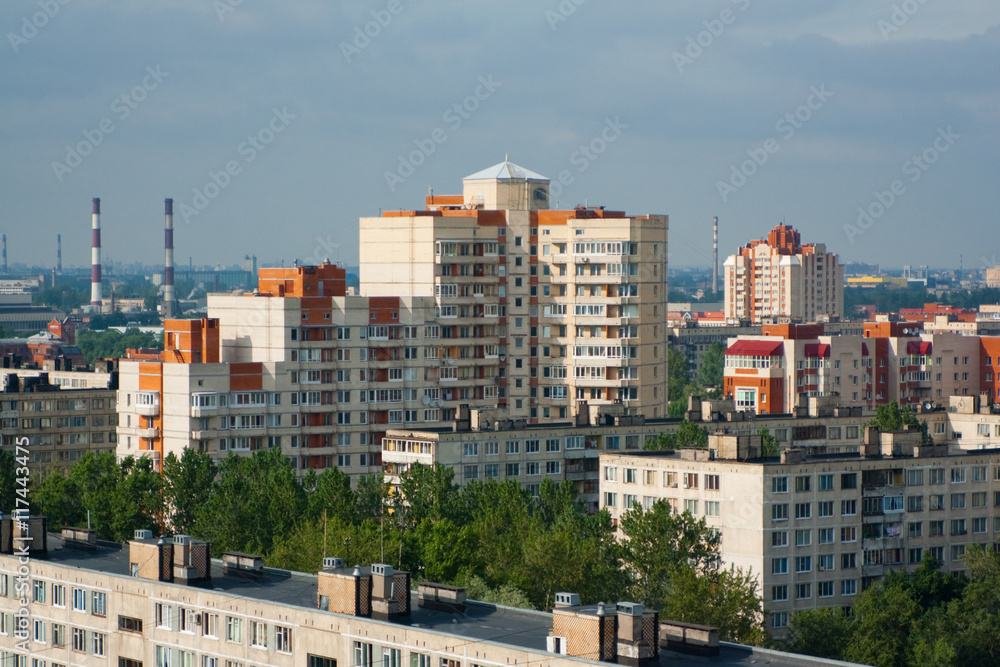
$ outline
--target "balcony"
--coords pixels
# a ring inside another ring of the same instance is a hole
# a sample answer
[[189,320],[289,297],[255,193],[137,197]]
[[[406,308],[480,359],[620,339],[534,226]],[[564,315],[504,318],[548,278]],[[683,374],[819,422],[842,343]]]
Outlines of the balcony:
[[160,409],[158,401],[150,405],[135,405],[135,413],[141,416],[152,417],[158,416],[160,412]]
[[156,439],[160,437],[160,429],[157,427],[150,427],[146,428],[139,428],[135,429],[136,433],[138,437],[146,439]]

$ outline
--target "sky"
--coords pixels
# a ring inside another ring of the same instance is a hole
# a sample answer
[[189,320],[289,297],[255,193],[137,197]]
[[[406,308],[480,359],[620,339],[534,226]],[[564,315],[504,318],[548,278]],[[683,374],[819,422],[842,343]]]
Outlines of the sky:
[[671,266],[711,265],[712,217],[719,216],[721,258],[783,221],[799,229],[804,242],[824,243],[844,261],[959,267],[973,269],[1000,263],[1000,6],[995,0],[768,0],[663,1],[557,0],[293,0],[3,0],[0,13],[0,231],[7,233],[9,262],[54,266],[57,234],[62,234],[64,267],[89,265],[91,198],[101,196],[105,261],[157,263],[163,259],[163,198],[174,198],[176,263],[231,264],[255,254],[262,265],[329,259],[351,265],[358,261],[358,219],[388,210],[422,208],[429,187],[439,194],[461,193],[461,178],[506,159],[562,183],[553,187],[560,209],[582,204],[670,216]]

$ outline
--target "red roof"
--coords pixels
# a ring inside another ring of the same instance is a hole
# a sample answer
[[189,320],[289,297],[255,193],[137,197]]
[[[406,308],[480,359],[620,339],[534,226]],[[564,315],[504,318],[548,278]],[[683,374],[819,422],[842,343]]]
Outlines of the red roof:
[[732,355],[759,356],[767,357],[778,356],[783,356],[783,341],[751,340],[738,340],[726,350],[725,355]]
[[830,344],[805,344],[804,349],[805,357],[810,358],[829,358],[831,354]]
[[907,354],[915,354],[926,355],[932,353],[932,343],[923,341],[909,341],[907,344]]

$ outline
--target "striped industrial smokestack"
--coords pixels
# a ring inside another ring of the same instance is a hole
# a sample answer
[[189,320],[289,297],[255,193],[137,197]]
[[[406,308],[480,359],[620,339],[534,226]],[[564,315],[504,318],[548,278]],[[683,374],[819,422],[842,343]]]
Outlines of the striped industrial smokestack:
[[164,319],[175,316],[176,299],[174,288],[174,255],[173,232],[173,200],[168,197],[165,201],[165,253],[163,311]]
[[100,219],[100,198],[93,198],[92,221],[92,276],[91,299],[90,305],[92,310],[97,313],[101,313],[102,299],[101,250]]
[[62,263],[61,240],[61,234],[57,234],[57,262],[56,271],[61,274],[62,270]]

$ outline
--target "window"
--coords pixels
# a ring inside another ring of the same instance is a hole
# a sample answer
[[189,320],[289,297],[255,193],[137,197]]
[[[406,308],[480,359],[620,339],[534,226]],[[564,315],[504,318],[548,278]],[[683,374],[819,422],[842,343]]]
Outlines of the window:
[[857,500],[841,500],[841,516],[855,516],[857,513]]
[[32,601],[39,603],[45,603],[46,599],[46,586],[45,582],[36,579],[33,583]]
[[782,602],[788,600],[788,585],[780,585],[778,586],[772,586],[772,602]]
[[772,574],[774,575],[787,574],[788,570],[788,558],[773,558],[772,561]]
[[818,503],[818,516],[822,518],[825,517],[834,517],[834,501],[823,501]]
[[[65,586],[57,584],[52,584],[52,605],[59,607],[66,607],[66,591]],[[0,592],[1,595],[6,593]]]
[[841,569],[853,569],[857,567],[856,562],[856,553],[845,553],[841,555]]
[[857,526],[846,526],[841,528],[841,543],[852,543],[857,541]]
[[[292,632],[291,628],[279,626],[275,626],[275,651],[290,653],[292,650]],[[399,667],[398,657],[396,663],[391,667]]]
[[787,477],[773,477],[772,480],[772,493],[788,493],[788,481]]
[[705,488],[708,490],[720,490],[720,475],[705,475]]
[[507,463],[506,466],[505,473],[506,477],[516,477],[520,475],[520,470],[519,463]]
[[857,473],[841,473],[841,489],[857,489]]
[[800,583],[796,585],[796,599],[807,599],[811,598],[811,583]]
[[71,646],[72,650],[80,652],[86,652],[86,631],[79,628],[73,628],[71,635]]
[[617,494],[615,493],[606,492],[604,495],[604,507],[617,507]]
[[834,570],[834,554],[824,554],[819,556],[818,557],[818,569],[821,571],[830,571]]
[[978,534],[987,532],[987,519],[984,517],[980,518],[972,518],[972,533]]
[[788,504],[776,504],[772,506],[772,521],[782,521],[788,519]]
[[604,471],[604,481],[617,481],[617,468],[609,466],[605,466]]
[[807,519],[811,517],[811,503],[797,503],[795,506],[795,519]]
[[52,645],[58,647],[64,647],[66,642],[65,633],[65,625],[53,623],[52,630]]
[[820,474],[819,477],[819,491],[830,491],[834,490],[834,474]]
[[627,483],[632,484],[636,483],[637,479],[637,470],[634,468],[624,468],[625,477],[624,482]]
[[118,628],[120,631],[141,633],[143,630],[143,621],[141,619],[118,615]]
[[907,512],[919,512],[923,511],[923,496],[907,496]]
[[967,528],[966,519],[953,519],[951,522],[951,530],[950,534],[954,536],[964,535],[967,534]]
[[945,483],[944,470],[943,468],[936,468],[928,470],[929,485],[941,485]]
[[803,546],[807,546],[811,545],[811,530],[807,529],[800,529],[795,531],[795,543],[797,547]]
[[966,482],[966,468],[962,467],[952,468],[950,472],[951,482],[953,484]]
[[106,616],[106,594],[102,592],[98,592],[94,591],[92,597],[92,614],[98,616]]
[[907,554],[908,552],[908,563],[912,564],[916,564],[920,563],[922,559],[923,549],[921,548],[909,548]]
[[965,554],[965,545],[964,544],[960,545],[952,545],[951,550],[951,560],[954,562],[961,561]]
[[684,511],[692,515],[692,516],[697,515],[698,511],[698,500],[690,499],[684,499]]
[[86,590],[74,588],[72,591],[72,608],[76,611],[86,611]]
[[964,493],[956,493],[951,495],[951,509],[966,509],[966,497]]
[[929,510],[941,510],[945,508],[944,501],[944,494],[933,494],[929,496]]
[[852,580],[841,580],[841,596],[852,596],[856,595],[857,591],[857,584],[856,580],[850,579]]
[[830,544],[834,542],[834,528],[822,528],[818,530],[818,544]]
[[930,537],[940,536],[944,535],[944,520],[934,521],[929,522]]
[[772,534],[772,547],[788,547],[788,535],[787,531],[773,531]]
[[46,623],[40,620],[35,620],[33,624],[33,638],[35,642],[45,643],[47,638]]
[[720,516],[720,505],[719,501],[705,501],[705,515],[711,517],[716,517]]
[[546,461],[546,475],[559,475],[561,472],[561,461]]
[[810,491],[811,481],[811,476],[795,476],[795,492],[806,492]]
[[242,619],[235,617],[226,617],[226,640],[231,642],[242,643],[243,639]]
[[908,538],[917,538],[922,537],[922,522],[908,522]]
[[771,624],[772,628],[783,628],[787,627],[788,623],[788,612],[776,612],[772,614],[772,620]]
[[252,647],[263,648],[267,648],[267,624],[259,621],[250,621],[250,642]]
[[811,563],[811,556],[800,556],[795,558],[796,573],[810,572],[812,568]]
[[987,503],[987,496],[986,492],[976,492],[971,494],[973,508],[982,508],[986,507]]
[[499,464],[487,464],[484,471],[486,479],[495,479],[499,477]]
[[373,664],[373,645],[367,643],[355,641],[354,644],[354,662],[352,667],[371,667]]

